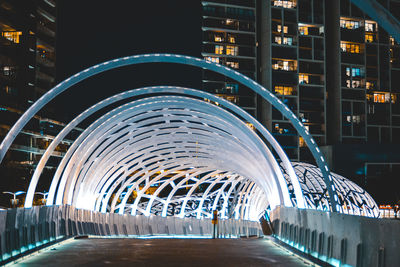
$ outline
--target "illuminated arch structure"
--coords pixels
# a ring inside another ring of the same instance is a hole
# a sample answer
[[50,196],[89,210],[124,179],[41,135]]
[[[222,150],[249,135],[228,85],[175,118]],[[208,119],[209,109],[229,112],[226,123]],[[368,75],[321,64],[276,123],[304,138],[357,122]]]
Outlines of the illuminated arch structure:
[[[190,57],[170,54],[151,54],[134,56],[117,59],[94,66],[72,76],[48,92],[29,108],[10,131],[0,146],[0,161],[17,134],[35,113],[56,96],[78,82],[103,71],[132,64],[161,62],[185,64],[209,69],[236,80],[261,95],[285,116],[304,139],[314,157],[318,167],[297,162],[293,167],[283,150],[269,132],[251,116],[238,107],[225,100],[204,92],[187,88],[159,86],[130,90],[104,100],[86,110],[66,126],[53,141],[41,159],[31,181],[24,206],[31,207],[35,189],[45,164],[56,147],[71,130],[90,116],[121,100],[126,102],[104,114],[91,124],[74,142],[60,163],[50,187],[47,205],[69,204],[79,208],[99,211],[150,215],[155,214],[163,216],[172,215],[183,217],[210,217],[213,209],[220,209],[222,218],[231,218],[255,220],[267,209],[280,205],[319,209],[371,216],[378,216],[376,204],[366,192],[346,179],[330,173],[323,156],[312,137],[293,113],[269,91],[242,74],[221,65]],[[253,123],[255,130],[249,128],[245,122]],[[307,176],[306,172],[316,174]]]

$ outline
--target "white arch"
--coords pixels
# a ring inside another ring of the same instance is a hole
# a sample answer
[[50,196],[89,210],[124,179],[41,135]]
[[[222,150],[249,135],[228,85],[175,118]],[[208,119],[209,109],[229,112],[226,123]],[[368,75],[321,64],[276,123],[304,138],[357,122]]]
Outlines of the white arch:
[[186,56],[167,54],[146,54],[127,57],[116,59],[99,64],[84,70],[76,74],[62,82],[45,94],[26,111],[12,128],[0,145],[0,163],[6,152],[17,135],[31,118],[45,105],[55,97],[75,84],[89,77],[108,70],[124,66],[145,63],[155,63],[159,62],[184,64],[211,70],[235,80],[250,88],[269,102],[287,118],[302,137],[310,150],[317,164],[320,169],[325,181],[328,185],[329,200],[332,204],[331,207],[332,211],[340,211],[340,206],[336,204],[337,195],[334,199],[336,189],[332,182],[329,170],[323,155],[312,137],[307,130],[293,112],[274,95],[269,91],[249,78],[236,71],[224,66],[196,58]]
[[[175,99],[175,102],[180,104],[182,108],[189,103],[192,108],[196,107],[196,104],[200,106],[197,107],[200,108],[207,110],[207,105],[210,109],[212,114],[213,113],[223,112],[227,113],[225,115],[229,114],[222,109],[214,105],[208,103],[199,105],[199,100],[191,100],[186,98],[178,97],[168,97]],[[65,174],[67,180],[69,173],[75,173],[74,177],[78,177],[76,176],[81,173],[81,168],[84,164],[82,162],[87,160],[87,156],[83,156],[85,155],[77,153],[76,158],[80,158],[81,160],[79,164],[74,159],[71,161],[76,162],[75,166],[78,166],[74,172],[64,172],[64,176]],[[152,98],[151,100],[140,100],[138,106],[142,107],[146,107],[147,106],[142,103],[148,101],[152,101],[153,105],[157,104],[159,105],[155,107],[160,109],[163,105],[167,105],[171,108],[171,104],[173,108],[180,107],[178,106],[172,105],[172,101],[168,101],[162,100],[164,101],[154,102]],[[238,136],[242,135],[242,138],[245,138],[245,135],[242,134],[242,132],[248,131],[249,134],[254,134],[250,129],[246,127],[242,121],[242,125],[238,124],[241,128],[240,131],[235,131],[235,132]],[[90,136],[91,146],[92,148],[97,147],[97,142],[101,136],[96,134],[91,137]],[[92,150],[88,148],[81,143],[79,146],[80,150],[84,151],[86,155],[87,155],[91,154]],[[101,129],[103,133],[107,132],[109,128],[114,129],[115,129],[112,123],[111,125],[111,120],[109,120],[107,124],[108,128],[106,129],[105,129],[101,127],[98,129]],[[114,123],[118,123],[117,124],[123,120],[127,119],[128,117],[133,115],[129,114],[125,116],[120,115],[115,117],[120,119]],[[275,171],[267,171],[267,169],[262,173],[270,173],[271,175],[275,175]],[[269,160],[274,161],[272,154],[267,155],[266,153],[265,156],[269,158]],[[253,146],[253,150],[258,148],[258,147],[262,145],[262,142],[258,141],[258,145],[257,146]],[[225,116],[220,113],[217,117],[214,118],[219,120]],[[211,116],[209,116],[205,121],[212,123],[213,121]],[[215,136],[215,132],[216,130],[215,128],[209,133]],[[286,187],[286,185],[282,185],[282,182],[280,185],[281,190],[283,190],[282,188]],[[268,164],[268,162],[263,163],[264,169]],[[138,113],[142,113],[142,109],[138,109],[137,111]],[[229,125],[231,126],[227,128],[229,129],[234,129],[233,125]],[[265,183],[265,181],[259,180],[258,182],[262,184],[263,183]],[[236,119],[235,123],[240,123],[240,121]],[[90,162],[89,162],[84,163],[88,165],[92,164]],[[70,190],[70,197],[73,191],[70,188]],[[228,122],[225,117],[225,124]],[[273,191],[270,191],[269,194],[273,194]],[[71,187],[76,182],[72,182]],[[253,141],[254,143],[255,134],[253,137]],[[195,126],[201,128],[204,126]],[[121,158],[122,157],[126,155],[121,154]],[[268,151],[266,147],[265,146],[265,151]],[[179,98],[180,102],[176,102]],[[117,134],[114,138],[118,138]],[[93,160],[97,157],[95,156],[94,155]],[[169,123],[170,126],[174,124]],[[249,142],[252,140],[250,139],[247,141]],[[95,134],[95,131],[91,132]],[[236,153],[232,153],[233,156]],[[256,153],[257,156],[260,153]],[[257,179],[254,176],[253,179]],[[59,191],[62,193],[63,191],[64,190]],[[70,198],[68,195],[69,202]],[[287,195],[287,190],[285,194]],[[114,160],[111,162],[115,162]],[[129,195],[129,191],[128,194],[126,195]],[[227,136],[224,137],[227,138]]]
[[[87,117],[104,107],[112,103],[134,96],[152,93],[159,93],[163,92],[184,94],[209,99],[216,102],[241,116],[247,121],[253,124],[255,127],[271,145],[280,157],[280,159],[284,164],[291,178],[292,182],[295,186],[296,196],[301,196],[301,189],[297,181],[297,178],[285,153],[276,141],[268,131],[252,117],[242,110],[228,101],[225,100],[204,92],[186,88],[159,86],[161,87],[151,87],[132,90],[114,96],[100,102],[87,110],[81,114],[65,127],[53,141],[50,145],[41,159],[36,170],[35,171],[28,192],[25,204],[27,208],[31,205],[35,188],[41,172],[52,152],[66,135],[75,127]],[[53,203],[53,199],[60,175],[63,168],[67,163],[71,155],[75,150],[82,139],[86,138],[86,133],[82,133],[71,147],[62,161],[59,168],[56,173],[54,182],[52,183],[48,199],[49,204]],[[105,122],[106,118],[103,117],[88,128],[88,132]],[[305,207],[302,203],[303,197],[298,197],[299,207]],[[61,200],[56,202],[57,204],[61,204]],[[117,112],[116,110],[113,114],[114,116]]]

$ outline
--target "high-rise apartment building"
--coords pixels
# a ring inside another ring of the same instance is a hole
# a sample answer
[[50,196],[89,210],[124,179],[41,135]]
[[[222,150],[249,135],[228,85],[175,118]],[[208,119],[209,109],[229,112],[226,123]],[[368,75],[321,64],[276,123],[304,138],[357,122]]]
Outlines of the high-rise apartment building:
[[[202,5],[202,57],[207,60],[221,64],[237,70],[252,79],[256,79],[256,11],[255,0],[211,0],[209,1],[201,1]],[[257,116],[257,98],[256,94],[247,88],[223,76],[204,70],[202,77],[203,90],[216,94],[238,105],[254,116]]]
[[[372,192],[378,183],[377,176],[393,175],[399,167],[400,157],[395,145],[399,143],[400,129],[399,119],[400,105],[400,75],[399,70],[400,50],[397,42],[381,27],[348,0],[335,1],[323,0],[260,0],[257,4],[258,38],[258,81],[277,95],[299,118],[325,152],[328,160],[335,171],[350,177]],[[303,141],[286,119],[269,105],[264,102],[261,119],[283,146],[288,156],[293,160],[308,161],[312,159]],[[399,19],[400,1],[389,1],[379,1]]]
[[[54,85],[55,79],[55,64],[56,56],[55,52],[56,34],[56,0],[14,0],[14,1],[0,1],[0,128],[0,141],[2,140],[10,128],[27,108]],[[25,180],[30,179],[33,169],[53,136],[59,131],[60,123],[51,119],[52,109],[46,109],[28,123],[23,132],[16,140],[1,165],[0,177],[3,181],[7,181],[7,189],[21,190],[27,184]],[[55,157],[60,156],[69,144],[65,143],[59,147]]]
[[[324,152],[333,170],[353,179],[371,192],[379,186],[381,176],[392,177],[400,169],[400,153],[396,153],[400,132],[400,48],[397,42],[381,27],[348,0],[333,1],[327,0],[252,0],[245,1],[226,0],[202,1],[202,55],[205,59],[231,67],[256,80],[274,93],[297,115]],[[254,93],[236,83],[208,71],[203,72],[203,89],[221,96],[241,106],[267,127],[282,146],[292,161],[313,161],[312,157],[305,143],[286,118],[265,101],[256,97]],[[399,19],[400,15],[400,1],[382,0],[380,3]]]
[[[327,55],[327,76],[328,110],[328,146],[326,150],[331,157],[331,164],[334,168],[343,170],[370,192],[385,192],[384,188],[395,181],[395,176],[400,170],[399,138],[400,134],[400,89],[399,68],[400,52],[398,43],[379,25],[348,0],[326,1],[330,12],[326,12],[327,27],[326,31]],[[385,0],[378,2],[400,20],[399,12],[400,2]],[[398,202],[400,195],[394,190],[387,190],[385,196],[377,194],[374,197],[378,202],[382,199],[391,199]]]
[[[324,32],[325,26],[324,1],[296,1],[259,1],[259,42],[260,82],[275,93],[300,119],[319,145],[326,145],[326,101],[325,62],[325,43]],[[282,116],[279,112],[266,104],[266,113],[270,115],[264,123],[271,130],[274,136],[283,147],[289,157],[293,160],[309,160],[311,156],[305,146],[304,140],[298,136],[295,130],[287,119]]]

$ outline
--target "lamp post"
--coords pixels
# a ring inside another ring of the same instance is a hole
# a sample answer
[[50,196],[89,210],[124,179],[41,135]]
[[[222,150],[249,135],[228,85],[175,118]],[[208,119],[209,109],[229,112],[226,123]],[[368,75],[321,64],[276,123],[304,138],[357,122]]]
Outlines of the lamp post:
[[46,205],[47,200],[48,192],[36,192],[33,194],[39,194],[43,196],[42,200],[42,204],[45,205]]
[[16,196],[26,193],[25,191],[10,192],[6,191],[2,193],[5,194],[9,194],[13,195],[13,198],[9,201],[11,202],[12,208],[16,208],[19,201],[20,200],[16,198]]

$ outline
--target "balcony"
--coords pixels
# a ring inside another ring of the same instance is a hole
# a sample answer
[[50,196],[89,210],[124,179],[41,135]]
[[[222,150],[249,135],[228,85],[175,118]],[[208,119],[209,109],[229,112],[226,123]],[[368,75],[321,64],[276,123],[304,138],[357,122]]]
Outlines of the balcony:
[[361,28],[353,29],[342,28],[340,29],[341,33],[341,40],[351,42],[362,43],[366,42],[365,41],[364,27],[359,27]]
[[364,65],[364,54],[358,53],[353,53],[341,52],[341,58],[343,63],[355,64]]
[[223,18],[226,18],[242,20],[254,21],[255,17],[254,10],[250,9],[231,7],[210,6],[207,2],[203,2],[203,15],[207,16]]
[[203,20],[203,27],[220,30],[224,30],[236,32],[250,33],[254,33],[255,31],[254,23],[241,21],[237,21],[229,19],[221,19],[207,18]]

